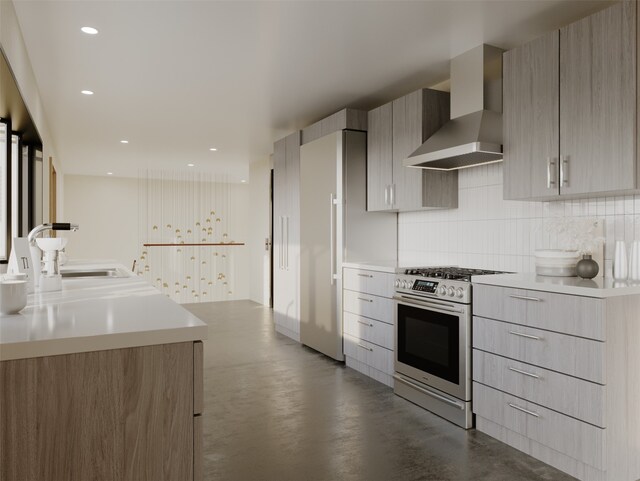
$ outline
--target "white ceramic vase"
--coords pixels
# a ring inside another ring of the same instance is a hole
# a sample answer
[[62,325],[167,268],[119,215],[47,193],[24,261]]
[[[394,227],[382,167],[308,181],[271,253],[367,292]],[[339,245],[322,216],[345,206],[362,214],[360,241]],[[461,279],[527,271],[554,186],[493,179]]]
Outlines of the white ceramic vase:
[[629,265],[627,255],[626,243],[623,241],[616,241],[615,248],[615,252],[613,262],[613,278],[616,280],[626,280],[628,277],[628,269]]
[[628,271],[628,276],[629,280],[636,281],[640,281],[640,241],[636,239],[632,244],[630,252],[629,266]]

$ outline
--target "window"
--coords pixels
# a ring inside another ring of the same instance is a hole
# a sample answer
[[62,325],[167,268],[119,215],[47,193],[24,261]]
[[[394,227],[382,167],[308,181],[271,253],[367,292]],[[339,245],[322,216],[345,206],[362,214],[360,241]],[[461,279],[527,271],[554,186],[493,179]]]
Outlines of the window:
[[10,238],[19,237],[20,235],[20,168],[19,164],[20,160],[20,137],[16,134],[11,134],[11,165],[10,169],[11,177],[11,233]]
[[8,261],[9,237],[9,210],[8,195],[9,179],[7,133],[8,135],[8,124],[4,121],[0,120],[0,261]]
[[2,84],[0,91],[0,264],[7,264],[12,245],[12,237],[26,237],[33,226],[42,223],[43,211],[43,183],[48,179],[43,169],[42,140],[21,96],[19,90],[3,52],[0,47],[0,77]]

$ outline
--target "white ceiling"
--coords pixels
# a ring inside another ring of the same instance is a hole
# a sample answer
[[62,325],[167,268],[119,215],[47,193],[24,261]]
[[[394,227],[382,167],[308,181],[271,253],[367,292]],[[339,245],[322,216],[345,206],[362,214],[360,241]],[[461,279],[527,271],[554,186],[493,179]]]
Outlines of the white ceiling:
[[[64,172],[82,174],[136,176],[139,168],[185,169],[190,161],[199,169],[226,174],[235,181],[247,176],[249,162],[271,154],[273,141],[345,107],[369,109],[418,88],[433,85],[448,78],[448,59],[484,42],[508,49],[599,9],[607,2],[599,1],[380,1],[105,1],[13,0]],[[94,26],[101,32],[95,36],[84,35],[81,26]],[[90,97],[79,94],[83,88],[96,92]],[[127,146],[120,143],[121,138],[131,141]]]

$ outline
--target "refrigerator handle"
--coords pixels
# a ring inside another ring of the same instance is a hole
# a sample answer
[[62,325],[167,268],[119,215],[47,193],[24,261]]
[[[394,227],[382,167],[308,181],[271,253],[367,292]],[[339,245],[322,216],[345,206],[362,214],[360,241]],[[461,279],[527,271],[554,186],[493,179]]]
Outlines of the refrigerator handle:
[[331,280],[330,278],[331,285],[334,285],[336,276],[335,273],[335,230],[334,226],[335,222],[334,212],[335,200],[335,196],[332,192],[330,195],[330,274]]

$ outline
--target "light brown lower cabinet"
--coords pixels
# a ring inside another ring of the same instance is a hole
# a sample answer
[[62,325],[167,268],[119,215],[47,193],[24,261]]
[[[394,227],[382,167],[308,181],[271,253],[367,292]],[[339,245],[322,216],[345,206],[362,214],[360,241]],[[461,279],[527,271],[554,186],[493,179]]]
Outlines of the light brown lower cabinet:
[[640,295],[627,295],[599,298],[495,286],[474,285],[473,354],[473,403],[477,429],[583,481],[635,481],[640,479],[640,339]]
[[[202,367],[202,343],[198,341],[6,361],[0,362],[0,481],[67,481],[71,480],[174,481],[201,479],[201,415],[195,416],[194,409],[202,404],[202,400],[194,396],[194,387],[201,385]],[[200,388],[195,396],[202,396]]]

